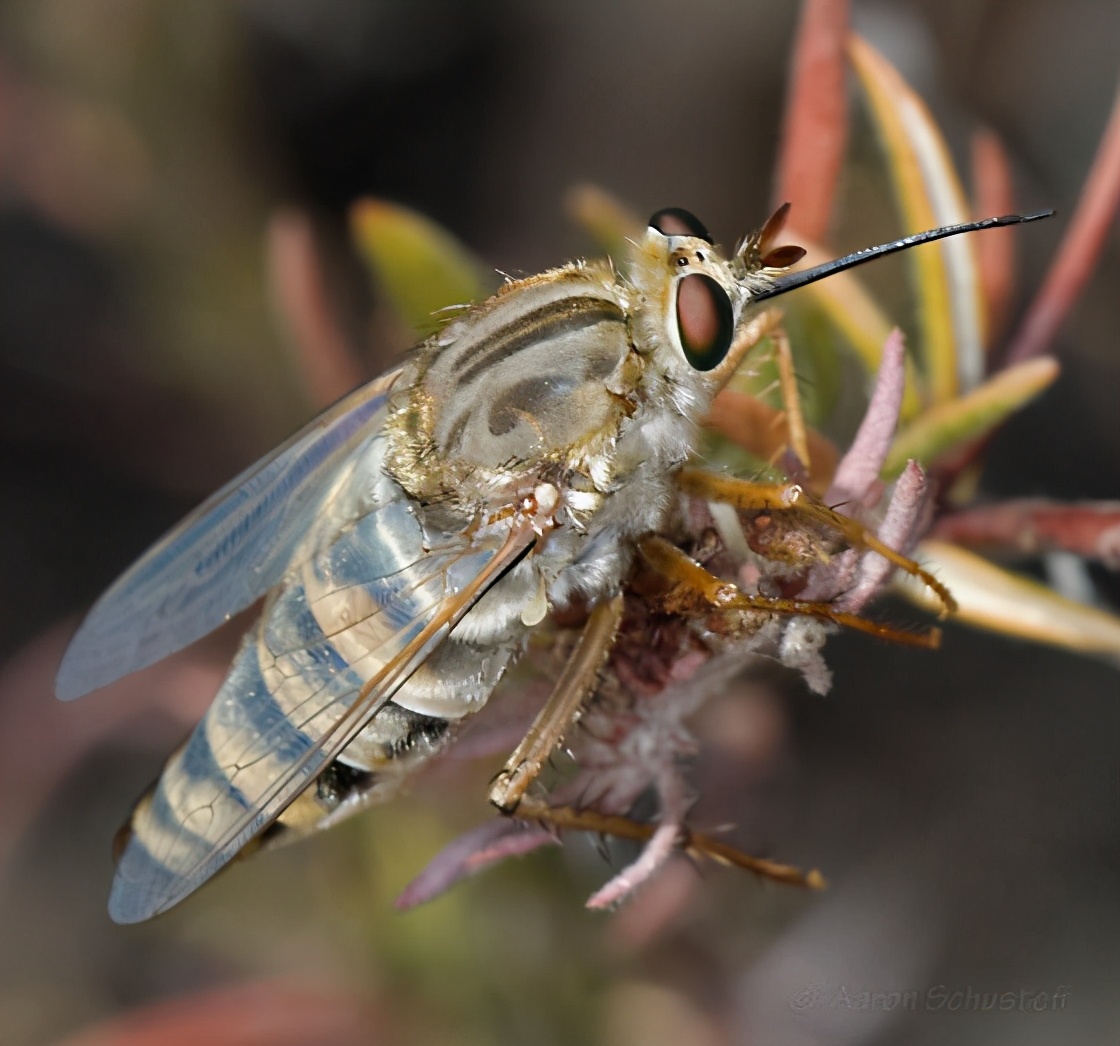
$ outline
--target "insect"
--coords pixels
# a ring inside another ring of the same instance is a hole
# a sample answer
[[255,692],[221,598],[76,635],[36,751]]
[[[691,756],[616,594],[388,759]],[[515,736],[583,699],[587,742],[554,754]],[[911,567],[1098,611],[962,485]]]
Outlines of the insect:
[[[807,613],[858,627],[862,620],[820,604],[749,596],[721,583],[662,537],[684,490],[745,508],[798,508],[831,522],[843,521],[794,485],[765,487],[692,468],[699,421],[756,340],[751,328],[762,302],[854,264],[941,237],[1041,216],[1009,216],[932,230],[801,272],[790,272],[802,249],[776,245],[787,207],[726,258],[694,215],[673,207],[653,215],[623,277],[607,262],[576,262],[515,282],[448,322],[397,368],[352,393],[204,503],[143,556],[96,603],[66,652],[57,681],[58,696],[71,699],[180,650],[265,594],[264,613],[244,641],[210,709],[135,809],[121,845],[108,910],[118,923],[142,921],[177,904],[248,846],[324,828],[395,792],[411,771],[445,746],[463,719],[480,708],[548,612],[578,601],[590,609],[574,651],[541,713],[496,780],[490,798],[502,810],[513,810],[595,684],[620,624],[622,591],[637,563],[702,604]],[[918,567],[865,535],[868,544],[936,586]]]

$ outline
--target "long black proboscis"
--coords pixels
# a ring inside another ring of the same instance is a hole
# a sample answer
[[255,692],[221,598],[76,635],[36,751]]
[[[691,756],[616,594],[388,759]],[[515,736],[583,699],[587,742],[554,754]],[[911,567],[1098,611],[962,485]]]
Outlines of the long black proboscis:
[[753,294],[751,300],[755,302],[779,295],[825,278],[835,273],[883,256],[919,245],[959,234],[987,229],[1030,222],[1052,216],[1053,209],[1024,215],[1008,215],[936,228],[873,247],[860,250],[838,259],[801,271],[777,277],[768,287]]

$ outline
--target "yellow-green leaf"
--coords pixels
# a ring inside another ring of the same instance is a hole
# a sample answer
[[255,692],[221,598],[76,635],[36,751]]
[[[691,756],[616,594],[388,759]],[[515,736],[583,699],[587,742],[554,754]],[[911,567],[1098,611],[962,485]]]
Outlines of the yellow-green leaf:
[[[960,607],[953,619],[978,627],[1029,640],[1078,651],[1120,658],[1120,617],[1066,598],[1034,580],[1004,569],[977,555],[947,542],[927,540],[918,547],[916,558],[950,589]],[[937,612],[941,606],[926,587],[907,575],[897,581],[909,598]]]
[[[937,226],[968,221],[970,211],[942,136],[928,109],[891,64],[864,40],[853,35],[848,51],[868,100],[871,114],[886,152],[893,185],[906,233],[916,233]],[[919,316],[925,372],[933,402],[938,403],[954,398],[959,388],[970,389],[980,382],[984,371],[984,305],[973,244],[966,235],[908,251],[920,305]]]
[[1042,357],[1005,369],[965,396],[930,408],[896,437],[883,469],[884,479],[896,476],[910,459],[929,464],[956,447],[986,434],[1050,385],[1056,378],[1060,370],[1058,362],[1051,357]]
[[632,210],[607,191],[591,183],[581,183],[572,187],[567,194],[565,202],[566,209],[573,219],[586,230],[606,254],[617,261],[624,260],[628,255],[628,240],[637,240],[644,234],[645,224]]
[[460,242],[439,225],[409,209],[379,200],[365,199],[356,203],[351,210],[352,232],[361,254],[402,319],[417,335],[426,336],[440,327],[439,310],[480,300],[491,294],[498,280]]

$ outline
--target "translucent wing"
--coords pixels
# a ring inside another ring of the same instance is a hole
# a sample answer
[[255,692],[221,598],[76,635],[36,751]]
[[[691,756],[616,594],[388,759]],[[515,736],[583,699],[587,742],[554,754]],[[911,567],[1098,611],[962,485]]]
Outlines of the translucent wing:
[[280,582],[331,486],[354,453],[380,426],[387,394],[399,371],[393,371],[348,395],[265,458],[235,478],[182,521],[115,582],[91,610],[66,651],[55,686],[58,698],[72,699],[155,662],[197,640]]
[[407,501],[397,501],[371,512],[330,547],[307,560],[298,578],[293,575],[268,609],[260,627],[247,638],[221,691],[186,745],[172,757],[155,789],[135,808],[128,842],[120,858],[109,904],[110,915],[118,922],[138,922],[171,907],[218,871],[310,785],[410,677],[489,587],[531,549],[536,536],[530,526],[513,525],[506,535],[483,545],[465,537],[441,550],[430,551]]

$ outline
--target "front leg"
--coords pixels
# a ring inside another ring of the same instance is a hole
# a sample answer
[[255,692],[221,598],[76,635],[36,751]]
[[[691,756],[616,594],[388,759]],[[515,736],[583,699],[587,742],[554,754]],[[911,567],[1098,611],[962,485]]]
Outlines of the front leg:
[[851,546],[864,548],[882,556],[895,566],[918,578],[934,592],[942,603],[942,616],[956,611],[957,603],[944,585],[915,562],[885,544],[861,523],[826,506],[797,484],[764,484],[752,482],[698,468],[686,468],[677,473],[678,484],[685,493],[710,501],[726,503],[745,511],[791,513],[836,533]]
[[665,588],[658,598],[659,606],[667,612],[690,616],[713,613],[750,612],[811,616],[864,632],[904,645],[933,649],[940,644],[940,630],[935,629],[923,634],[909,633],[835,608],[827,603],[749,594],[742,592],[737,586],[710,573],[674,545],[659,536],[649,536],[638,544],[639,553],[646,566],[663,580]]

